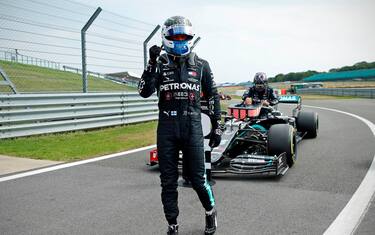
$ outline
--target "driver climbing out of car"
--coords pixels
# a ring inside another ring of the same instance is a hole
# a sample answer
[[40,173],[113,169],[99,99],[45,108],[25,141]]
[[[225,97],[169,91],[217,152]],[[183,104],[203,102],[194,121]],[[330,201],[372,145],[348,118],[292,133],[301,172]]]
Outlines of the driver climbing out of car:
[[278,100],[273,91],[273,89],[268,86],[268,79],[265,73],[261,72],[257,72],[254,77],[253,83],[254,85],[253,86],[249,88],[249,90],[245,92],[242,98],[243,102],[242,104],[245,106],[254,105],[259,105],[259,103],[262,107],[261,111],[259,115],[261,117],[266,117],[268,113],[272,112],[273,110],[272,106],[276,105],[278,102]]
[[253,82],[254,84],[253,86],[249,88],[249,90],[245,92],[242,98],[244,105],[261,104],[267,107],[276,105],[278,102],[278,100],[274,93],[272,88],[268,87],[268,79],[265,73],[261,72],[259,72],[255,74]]
[[161,195],[165,216],[168,222],[168,234],[178,234],[178,227],[177,218],[179,213],[178,202],[177,182],[179,177],[178,168],[179,151],[181,150],[183,154],[184,169],[189,177],[193,188],[196,192],[206,212],[205,215],[206,221],[205,234],[214,234],[217,226],[215,202],[212,190],[206,179],[205,172],[205,166],[203,134],[201,120],[201,113],[200,96],[202,91],[213,104],[212,127],[209,144],[211,148],[217,147],[221,140],[221,130],[219,124],[221,115],[219,98],[216,86],[208,62],[198,57],[191,49],[193,42],[194,35],[191,22],[187,18],[180,16],[176,16],[166,19],[162,29],[162,45],[166,53],[160,55],[162,48],[156,45],[152,46],[149,51],[150,59],[138,85],[139,94],[146,99],[156,91],[159,98],[159,118],[157,132],[157,147],[162,191]]

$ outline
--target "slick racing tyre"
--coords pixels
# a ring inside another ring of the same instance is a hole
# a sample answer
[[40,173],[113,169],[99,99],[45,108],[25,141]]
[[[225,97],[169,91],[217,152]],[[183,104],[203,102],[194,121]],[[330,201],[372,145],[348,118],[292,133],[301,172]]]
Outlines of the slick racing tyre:
[[296,139],[294,129],[291,125],[287,124],[275,124],[269,129],[268,136],[268,151],[269,155],[279,155],[285,152],[286,154],[286,160],[289,167],[293,166],[296,160]]
[[300,112],[297,117],[296,123],[297,127],[297,130],[300,132],[306,132],[306,137],[311,138],[316,138],[317,136],[319,126],[318,119],[318,114],[314,112]]

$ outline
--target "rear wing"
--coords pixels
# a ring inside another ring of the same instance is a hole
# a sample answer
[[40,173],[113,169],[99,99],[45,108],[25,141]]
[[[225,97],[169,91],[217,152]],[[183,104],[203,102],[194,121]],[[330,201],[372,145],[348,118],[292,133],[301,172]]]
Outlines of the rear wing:
[[278,97],[279,103],[293,103],[300,104],[301,102],[301,97],[297,95],[283,95]]

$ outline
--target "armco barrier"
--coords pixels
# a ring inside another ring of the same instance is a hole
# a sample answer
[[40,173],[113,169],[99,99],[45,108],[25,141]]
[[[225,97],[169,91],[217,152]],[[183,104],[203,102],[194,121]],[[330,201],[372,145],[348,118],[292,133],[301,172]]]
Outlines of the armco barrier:
[[297,94],[311,94],[339,96],[352,96],[366,98],[375,98],[375,89],[373,88],[308,88],[304,89],[297,89]]
[[142,98],[136,92],[131,93],[74,93],[52,94],[16,94],[0,95],[0,139],[7,138],[59,132],[95,128],[156,120],[158,117],[157,96],[153,96],[147,99]]

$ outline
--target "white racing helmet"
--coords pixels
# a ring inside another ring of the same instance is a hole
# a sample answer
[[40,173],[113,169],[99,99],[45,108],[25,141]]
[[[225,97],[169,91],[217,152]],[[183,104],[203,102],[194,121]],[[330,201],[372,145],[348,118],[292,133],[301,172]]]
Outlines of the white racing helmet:
[[191,52],[191,48],[193,44],[193,40],[192,40],[195,35],[193,32],[192,24],[187,18],[180,16],[174,16],[167,19],[164,24],[162,30],[162,43],[166,52],[175,56],[183,56],[187,55]]

